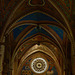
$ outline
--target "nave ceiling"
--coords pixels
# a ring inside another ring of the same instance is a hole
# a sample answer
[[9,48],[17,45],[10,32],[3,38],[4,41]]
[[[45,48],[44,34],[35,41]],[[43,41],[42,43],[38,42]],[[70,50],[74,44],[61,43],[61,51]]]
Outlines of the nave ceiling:
[[[74,17],[74,9],[72,5],[74,5],[72,0],[6,0],[1,0],[0,11],[1,15],[0,13],[0,44],[5,46],[5,57],[3,65],[4,64],[6,64],[9,56],[10,54],[10,61],[13,61],[9,63],[11,64],[12,62],[14,66],[15,61],[14,60],[18,61],[18,68],[24,68],[22,67],[26,65],[22,63],[25,63],[20,61],[23,61],[23,57],[28,57],[27,56],[27,52],[29,54],[28,58],[24,58],[26,59],[24,61],[31,59],[31,57],[32,57],[37,54],[37,56],[38,56],[40,52],[40,56],[43,55],[45,56],[41,58],[45,58],[47,61],[46,56],[50,59],[48,60],[52,59],[55,64],[54,65],[56,68],[58,73],[60,67],[61,71],[60,72],[58,75],[63,75],[62,73],[65,68],[64,65],[69,64],[65,67],[70,67],[73,65],[70,65],[71,62],[68,63],[68,60],[69,61],[71,61],[72,56],[74,56],[75,55],[74,48],[75,43],[74,40],[74,30],[75,32],[74,20],[73,15]],[[52,52],[53,55],[51,56],[50,57],[51,53],[49,54],[48,55],[48,50]],[[7,66],[10,64],[6,65],[4,65],[3,71],[4,70],[5,72],[5,66]],[[18,69],[18,71],[21,71],[23,69]],[[3,54],[1,52],[1,58]],[[19,65],[23,64],[22,65],[22,66]],[[72,68],[68,69],[71,70],[71,69]],[[36,55],[35,57],[37,58]],[[14,71],[17,73],[15,70]],[[32,59],[34,59],[33,57]],[[67,60],[66,59],[67,57]],[[71,66],[68,66],[69,65]],[[8,69],[7,70],[8,72]]]

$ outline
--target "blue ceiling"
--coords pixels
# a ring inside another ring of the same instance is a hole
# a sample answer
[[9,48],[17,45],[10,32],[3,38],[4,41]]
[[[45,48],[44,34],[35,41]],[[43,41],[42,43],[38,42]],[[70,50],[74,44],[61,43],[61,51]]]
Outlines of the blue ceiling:
[[[39,29],[35,28],[34,28],[29,34],[25,36],[23,40],[35,34],[40,33],[44,34],[49,37],[53,39],[53,37],[46,31],[42,28]],[[17,27],[14,29],[13,28],[13,33],[14,41],[16,39],[21,32],[29,26],[30,25],[24,25]]]
[[55,31],[62,40],[63,40],[63,35],[64,31],[58,27],[52,25],[48,25],[48,27],[49,27]]
[[37,12],[30,14],[20,19],[18,22],[21,21],[28,20],[41,21],[51,21],[58,22],[56,20],[49,16],[43,13]]
[[[43,13],[37,12],[30,14],[24,17],[17,22],[27,20],[43,21],[51,21],[58,22],[51,17]],[[16,39],[21,32],[29,26],[30,25],[23,25],[19,26],[14,29],[13,28],[13,33],[14,41]],[[34,29],[26,36],[23,38],[25,39],[37,33],[41,33],[46,35],[53,39],[53,37],[47,32],[43,29],[42,28],[39,30],[38,31],[36,27],[35,29]],[[49,25],[47,26],[49,27],[55,31],[62,40],[63,40],[63,30],[55,26]]]
[[26,36],[25,36],[23,40],[35,34],[40,33],[41,33],[53,39],[54,39],[49,33],[42,28],[39,29],[39,30],[36,28],[35,28]]
[[[48,32],[41,28],[39,30],[36,28],[35,28],[26,36],[25,36],[23,40],[37,33],[40,33],[44,34],[49,37],[53,39],[53,38]],[[21,25],[23,26],[19,26],[14,29],[13,28],[13,33],[14,41],[16,39],[21,32],[29,26],[30,25]],[[65,32],[61,29],[55,26],[49,25],[47,26],[49,27],[55,31],[59,37],[63,40],[63,32]]]
[[14,29],[13,28],[13,33],[14,41],[20,33],[26,28],[30,25],[21,25],[23,26],[19,26]]

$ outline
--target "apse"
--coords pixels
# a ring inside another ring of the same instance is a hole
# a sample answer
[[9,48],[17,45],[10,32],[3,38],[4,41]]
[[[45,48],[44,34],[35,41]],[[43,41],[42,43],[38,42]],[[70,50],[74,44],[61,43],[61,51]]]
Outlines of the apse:
[[40,52],[37,52],[37,53],[30,55],[24,62],[23,66],[22,67],[19,75],[58,75],[58,73],[56,67],[52,58],[45,54]]

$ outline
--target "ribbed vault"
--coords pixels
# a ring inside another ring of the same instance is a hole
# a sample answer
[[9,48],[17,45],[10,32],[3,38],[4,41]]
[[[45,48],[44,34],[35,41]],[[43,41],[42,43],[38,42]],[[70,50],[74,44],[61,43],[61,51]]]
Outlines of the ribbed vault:
[[[75,49],[74,35],[73,30],[74,30],[73,25],[74,27],[74,17],[72,21],[72,15],[73,17],[74,13],[72,13],[72,0],[34,0],[9,0],[7,1],[1,0],[0,10],[1,10],[0,15],[1,19],[0,20],[0,48],[1,52],[0,56],[1,60],[1,74],[4,75],[38,75],[38,73],[34,72],[29,64],[35,59],[35,60],[41,58],[36,64],[35,62],[33,63],[38,65],[34,67],[36,68],[34,69],[42,71],[42,69],[41,68],[45,69],[43,67],[40,68],[41,65],[43,65],[45,59],[47,63],[47,70],[44,70],[46,71],[39,74],[42,75],[46,75],[52,73],[55,75],[70,75],[74,74],[74,57],[75,53],[74,49]],[[29,70],[25,67],[29,67]],[[45,63],[44,66],[46,65]],[[4,56],[4,60],[3,58]],[[3,62],[3,66],[2,64]],[[39,65],[40,63],[40,67]]]

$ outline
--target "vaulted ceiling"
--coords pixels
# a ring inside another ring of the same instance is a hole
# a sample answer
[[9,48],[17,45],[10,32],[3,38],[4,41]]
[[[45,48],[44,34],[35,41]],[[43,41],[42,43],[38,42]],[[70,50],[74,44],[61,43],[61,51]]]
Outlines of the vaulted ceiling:
[[[45,47],[44,50],[47,47],[52,50],[57,59],[58,60],[62,60],[65,64],[66,58],[66,56],[69,56],[74,55],[74,44],[75,30],[74,15],[75,17],[74,10],[74,5],[72,0],[6,0],[0,0],[0,33],[0,44],[5,45],[7,51],[10,48],[6,46],[10,46],[11,48],[11,56],[13,61],[18,55],[19,64],[21,59],[22,60],[25,53],[31,48],[36,48],[36,45],[40,45],[40,49],[41,47]],[[71,51],[71,54],[67,55],[68,46],[70,45],[69,50],[70,53]],[[3,40],[4,36],[6,41],[4,43]],[[62,69],[61,65],[60,63],[60,66]],[[45,51],[44,53],[46,53]],[[30,55],[30,52],[29,53]]]

